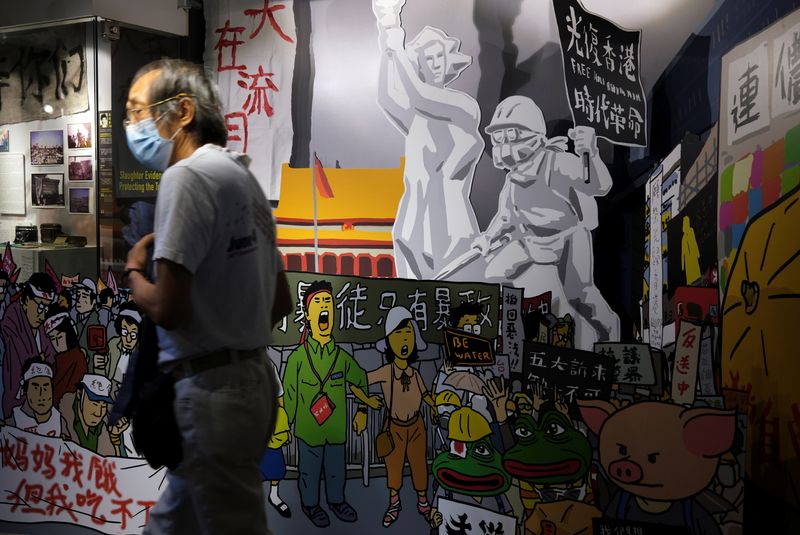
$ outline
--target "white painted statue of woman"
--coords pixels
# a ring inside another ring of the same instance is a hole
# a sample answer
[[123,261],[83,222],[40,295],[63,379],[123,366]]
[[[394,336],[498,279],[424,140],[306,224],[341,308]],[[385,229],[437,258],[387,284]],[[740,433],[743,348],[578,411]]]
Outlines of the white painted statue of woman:
[[460,40],[449,36],[442,30],[427,25],[411,42],[405,43],[405,32],[401,26],[400,13],[405,0],[373,0],[373,9],[378,21],[381,56],[378,92],[378,102],[389,119],[405,137],[405,191],[399,205],[393,230],[394,251],[397,273],[400,278],[431,279],[452,259],[467,250],[479,229],[469,197],[475,168],[485,144],[479,132],[480,109],[474,98],[463,92],[448,87],[471,63],[472,57],[459,52]]

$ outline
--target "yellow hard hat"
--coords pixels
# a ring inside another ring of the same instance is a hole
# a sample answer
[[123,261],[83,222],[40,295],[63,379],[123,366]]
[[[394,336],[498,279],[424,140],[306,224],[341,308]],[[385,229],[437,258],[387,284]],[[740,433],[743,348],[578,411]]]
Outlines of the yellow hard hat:
[[436,394],[435,401],[435,406],[449,405],[453,405],[457,407],[461,407],[461,401],[457,394],[450,390],[442,390]]
[[284,408],[279,406],[277,412],[276,424],[272,436],[269,441],[268,448],[275,449],[279,448],[288,441],[289,429],[288,416]]
[[448,424],[448,435],[451,440],[456,440],[464,442],[474,442],[492,434],[489,423],[483,415],[469,407],[462,407],[454,411],[450,416]]

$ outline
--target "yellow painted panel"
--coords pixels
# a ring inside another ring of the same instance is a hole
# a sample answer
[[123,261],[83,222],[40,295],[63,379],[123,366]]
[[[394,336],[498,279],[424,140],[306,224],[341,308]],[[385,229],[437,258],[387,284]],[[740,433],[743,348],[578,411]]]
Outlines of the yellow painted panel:
[[[400,167],[383,169],[351,169],[325,168],[325,172],[335,197],[327,199],[317,195],[318,221],[365,219],[394,220],[399,202],[404,190],[403,179],[404,163],[401,157]],[[274,213],[277,218],[313,221],[312,168],[290,168],[286,163],[282,167],[281,188],[281,195],[278,208]]]

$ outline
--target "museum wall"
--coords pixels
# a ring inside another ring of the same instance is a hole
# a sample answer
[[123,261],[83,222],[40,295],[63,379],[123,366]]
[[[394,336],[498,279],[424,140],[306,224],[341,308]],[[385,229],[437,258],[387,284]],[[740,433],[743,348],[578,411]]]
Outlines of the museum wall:
[[[294,310],[275,328],[267,354],[281,385],[279,421],[261,464],[269,523],[275,533],[310,530],[459,534],[668,533],[791,533],[798,523],[797,370],[790,334],[799,309],[797,224],[800,189],[800,62],[800,12],[767,1],[675,2],[661,10],[648,4],[623,10],[579,0],[494,2],[205,0],[204,67],[219,85],[230,149],[250,155],[250,169],[272,203],[279,249],[293,296]],[[153,195],[119,196],[133,178],[116,173],[109,236],[119,242],[96,280],[60,272],[16,280],[15,249],[6,248],[0,317],[3,376],[2,478],[13,488],[0,514],[8,522],[73,524],[107,533],[139,533],[162,489],[166,469],[149,466],[137,452],[128,422],[107,423],[131,354],[138,349],[142,316],[115,265],[145,228]],[[155,55],[162,40],[131,34],[122,53],[124,78]],[[55,391],[42,410],[65,417],[63,425],[32,423],[35,399],[30,380],[45,377]],[[115,80],[115,95],[124,95],[124,81]]]

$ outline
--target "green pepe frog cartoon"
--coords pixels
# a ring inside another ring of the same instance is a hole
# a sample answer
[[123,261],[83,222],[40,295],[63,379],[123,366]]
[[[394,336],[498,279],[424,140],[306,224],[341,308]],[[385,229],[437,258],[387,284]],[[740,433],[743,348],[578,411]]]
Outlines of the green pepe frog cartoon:
[[450,451],[440,453],[434,460],[432,467],[433,476],[442,488],[452,492],[473,496],[495,496],[506,492],[510,485],[510,477],[502,467],[502,457],[490,440],[491,430],[487,421],[480,413],[468,407],[462,407],[453,412],[449,420],[448,433],[450,441]]
[[538,423],[530,414],[521,414],[516,420],[514,431],[516,442],[514,446],[507,450],[503,458],[503,467],[512,476],[534,485],[549,486],[573,483],[583,479],[588,471],[591,459],[591,447],[586,437],[575,429],[567,416],[558,411],[552,410],[542,413]]

